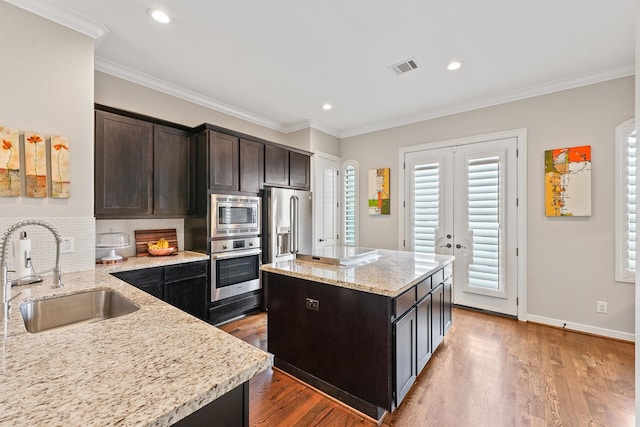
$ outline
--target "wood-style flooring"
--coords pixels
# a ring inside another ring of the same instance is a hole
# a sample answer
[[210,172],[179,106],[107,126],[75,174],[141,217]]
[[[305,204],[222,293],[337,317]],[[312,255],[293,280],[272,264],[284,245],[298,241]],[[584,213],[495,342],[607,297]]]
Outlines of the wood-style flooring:
[[[399,408],[383,419],[383,426],[488,426],[599,426],[616,427],[633,426],[635,421],[634,384],[634,348],[633,344],[518,321],[503,317],[455,308],[453,326]],[[374,426],[373,421],[362,417],[322,394],[277,370],[270,369],[250,381],[250,426]],[[260,348],[267,350],[266,313],[260,313],[220,326],[223,330]]]

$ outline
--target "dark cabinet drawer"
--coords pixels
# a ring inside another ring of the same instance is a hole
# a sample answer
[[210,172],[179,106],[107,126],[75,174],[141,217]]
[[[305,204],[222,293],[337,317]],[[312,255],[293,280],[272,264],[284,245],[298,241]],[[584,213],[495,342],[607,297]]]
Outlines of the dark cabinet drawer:
[[431,276],[426,278],[417,284],[416,288],[417,292],[417,301],[421,300],[431,292],[432,286],[432,278]]
[[416,289],[417,288],[413,287],[394,299],[394,314],[396,319],[400,317],[413,306],[416,301]]
[[200,261],[198,262],[193,262],[169,266],[165,266],[164,280],[168,282],[203,276],[207,275],[207,261]]
[[114,273],[112,275],[128,283],[137,287],[141,287],[142,285],[162,283],[164,282],[163,273],[163,267],[158,267],[156,268],[148,268],[137,270]]
[[445,270],[441,269],[432,274],[432,288],[436,288],[435,287],[443,282],[445,277],[444,276],[444,271]]

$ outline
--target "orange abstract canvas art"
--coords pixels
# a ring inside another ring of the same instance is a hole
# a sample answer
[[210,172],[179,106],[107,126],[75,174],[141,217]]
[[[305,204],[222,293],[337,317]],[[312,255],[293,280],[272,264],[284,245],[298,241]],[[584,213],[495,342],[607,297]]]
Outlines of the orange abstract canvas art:
[[15,197],[20,196],[21,188],[20,165],[20,155],[19,130],[0,126],[0,196],[5,197]]
[[545,151],[545,210],[546,216],[591,216],[591,146],[578,146],[569,148],[554,149]]

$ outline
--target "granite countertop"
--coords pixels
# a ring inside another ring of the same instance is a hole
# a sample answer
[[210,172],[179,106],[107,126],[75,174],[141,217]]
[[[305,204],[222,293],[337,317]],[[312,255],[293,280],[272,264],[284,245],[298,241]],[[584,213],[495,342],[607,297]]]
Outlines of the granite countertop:
[[396,297],[424,278],[446,265],[453,262],[454,257],[446,255],[436,255],[399,251],[378,249],[379,258],[346,266],[325,264],[297,259],[275,263],[262,265],[261,269],[265,271],[362,291],[392,297]]
[[[90,271],[63,274],[64,289],[50,289],[51,275],[39,284],[12,288],[13,295],[20,294],[12,303],[9,322],[3,330],[0,353],[0,425],[23,426],[169,426],[268,368],[271,364],[270,355],[106,273],[207,259],[206,255],[186,252],[170,257],[128,259],[126,263],[102,266]],[[96,288],[110,288],[121,294],[141,308],[137,312],[103,321],[32,334],[27,332],[21,318],[19,307],[23,301],[77,292]]]

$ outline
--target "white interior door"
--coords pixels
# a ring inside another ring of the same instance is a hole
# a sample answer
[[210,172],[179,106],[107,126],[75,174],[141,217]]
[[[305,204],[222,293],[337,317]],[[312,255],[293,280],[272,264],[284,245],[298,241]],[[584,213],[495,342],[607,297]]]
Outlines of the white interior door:
[[455,255],[453,283],[455,304],[467,306],[517,316],[517,184],[517,138],[503,139],[407,153],[405,157],[405,187],[408,191],[405,224],[405,249],[417,252],[449,254]]
[[339,160],[331,156],[320,153],[316,153],[314,157],[315,166],[314,193],[314,249],[319,249],[328,246],[338,245],[339,227],[339,205],[338,201],[339,193]]

